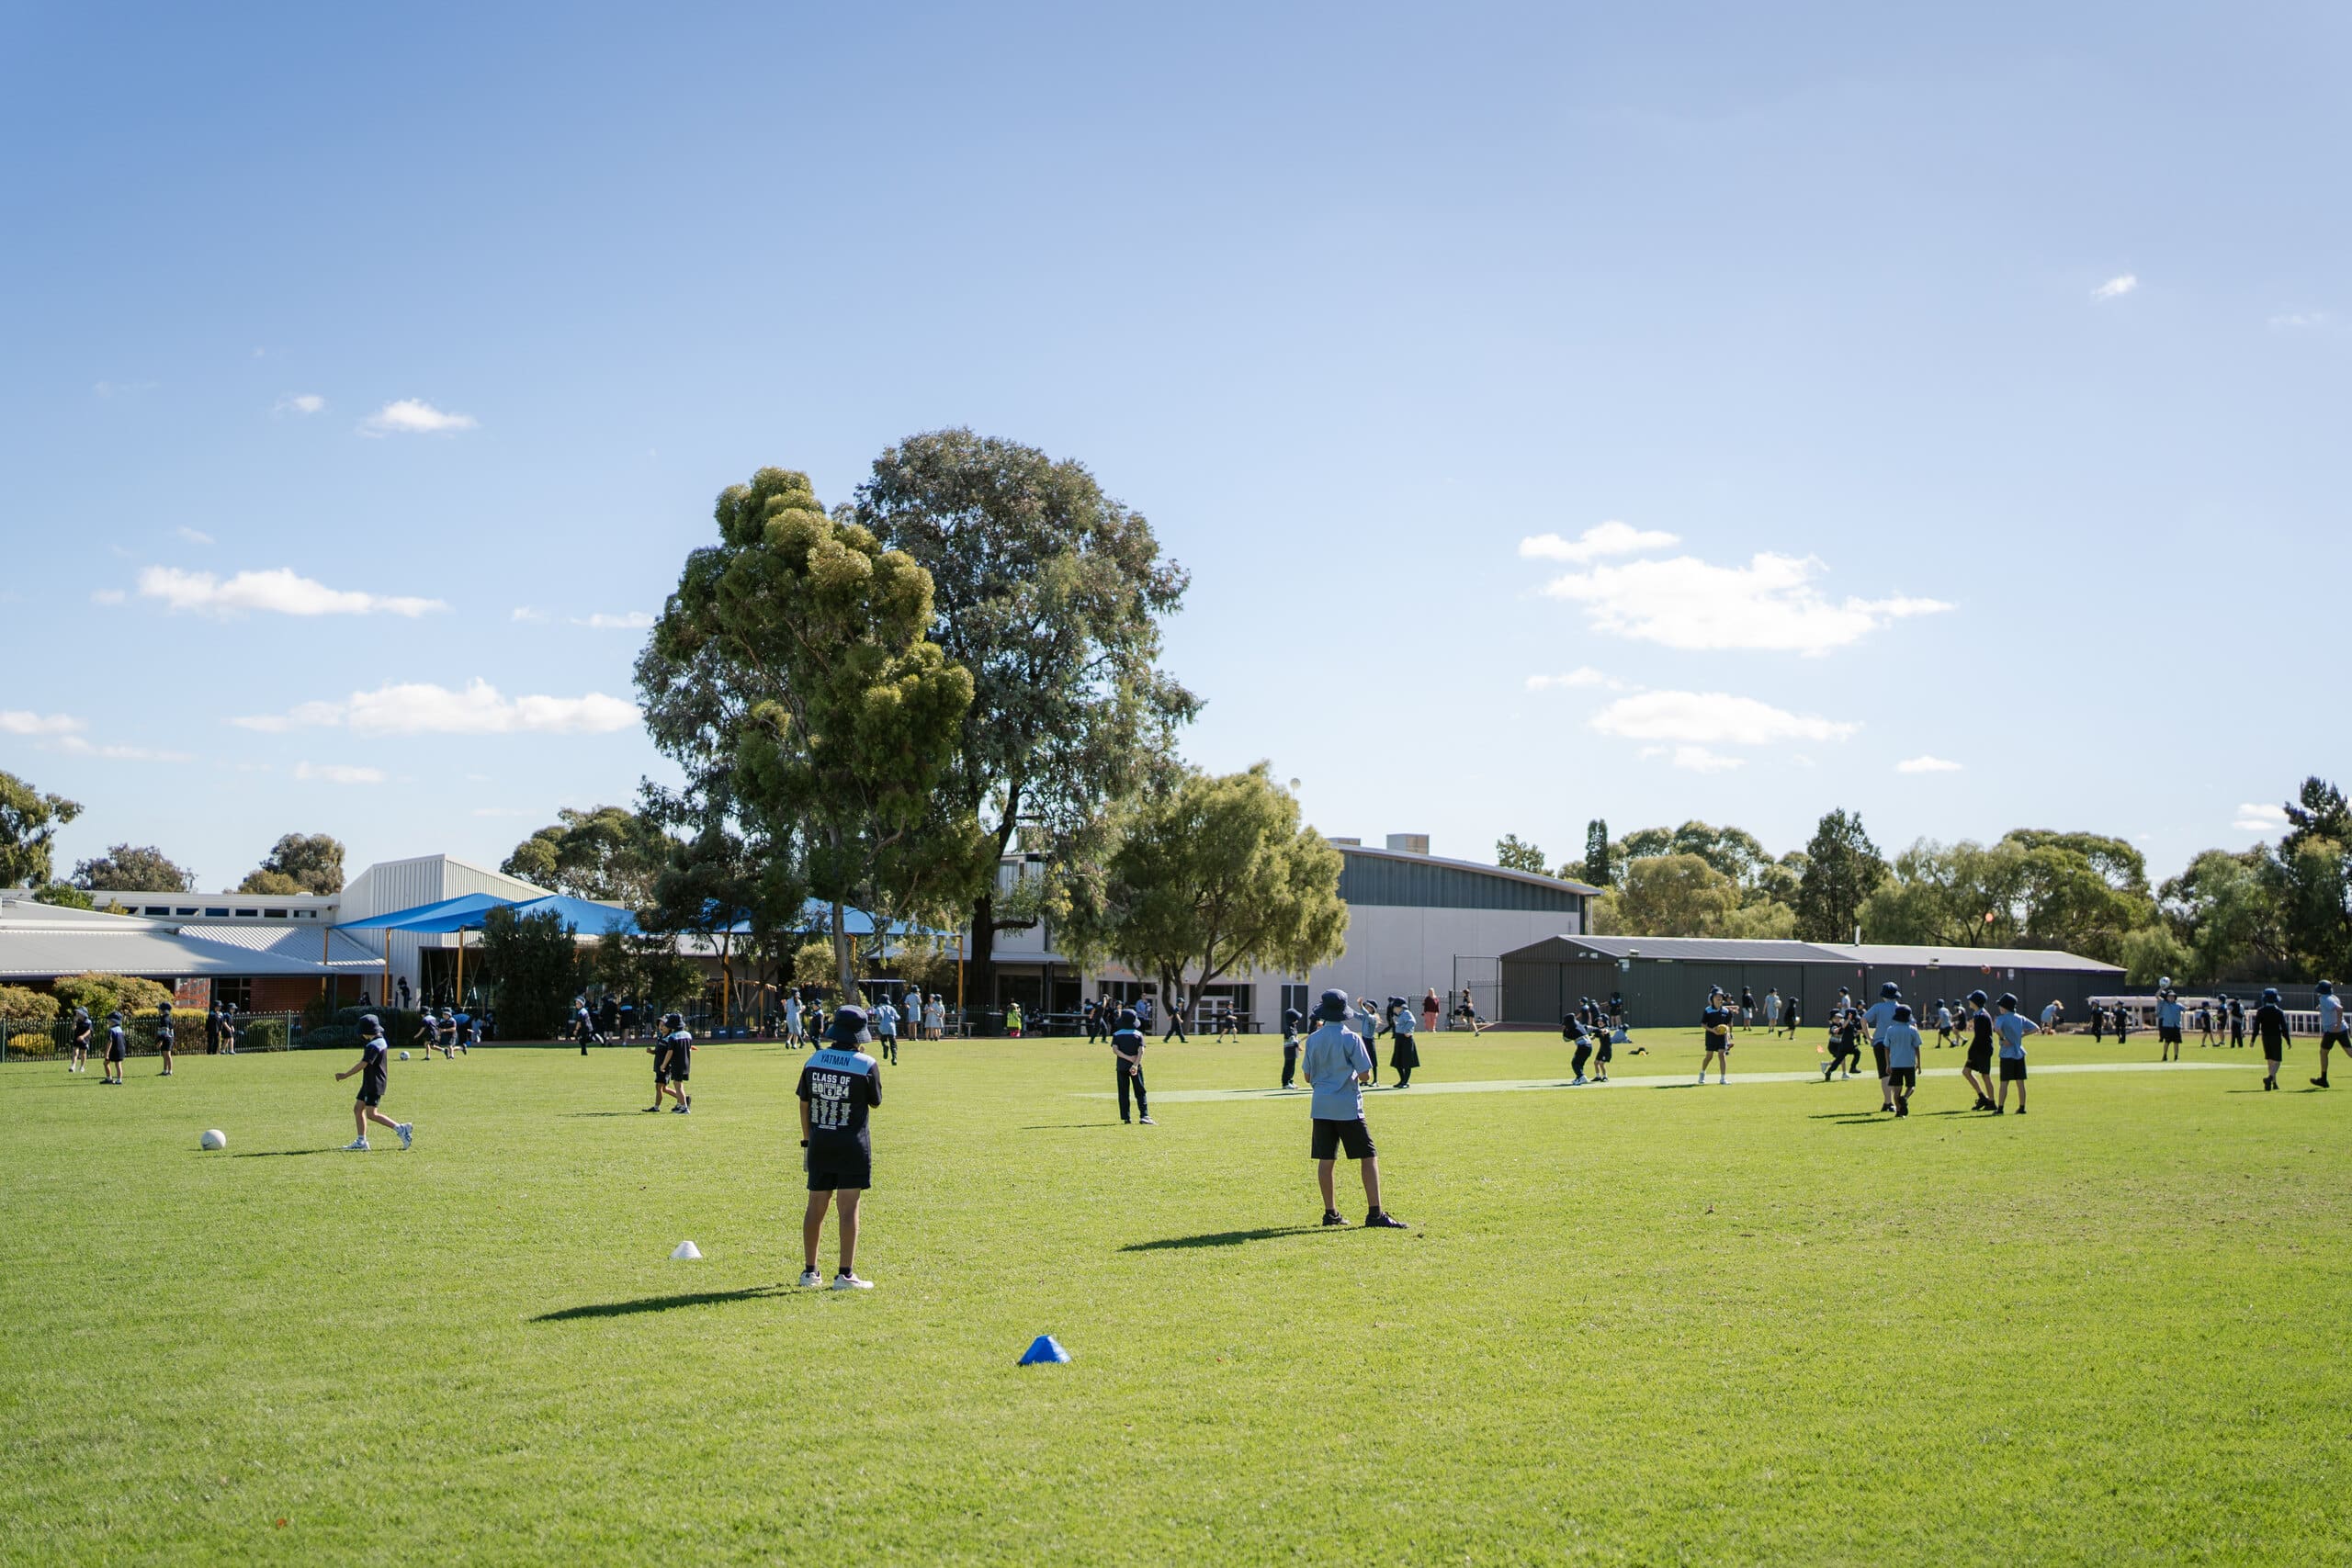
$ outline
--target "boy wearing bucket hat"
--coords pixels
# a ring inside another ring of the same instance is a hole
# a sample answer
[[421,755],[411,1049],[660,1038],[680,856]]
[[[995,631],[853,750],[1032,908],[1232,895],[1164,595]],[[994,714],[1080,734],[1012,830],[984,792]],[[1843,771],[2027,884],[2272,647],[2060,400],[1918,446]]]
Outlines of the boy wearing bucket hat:
[[2285,1048],[2291,1039],[2290,1023],[2280,1003],[2280,996],[2276,987],[2266,987],[2253,1016],[2253,1030],[2260,1043],[2266,1062],[2265,1091],[2275,1090]]
[[103,1078],[102,1082],[119,1085],[123,1082],[123,1066],[127,1053],[127,1043],[122,1012],[116,1010],[110,1013]]
[[1326,1227],[1347,1224],[1337,1211],[1334,1180],[1336,1156],[1342,1150],[1359,1165],[1368,1207],[1365,1225],[1371,1228],[1409,1228],[1383,1207],[1376,1150],[1364,1124],[1361,1086],[1372,1077],[1372,1061],[1366,1043],[1346,1026],[1351,1010],[1345,991],[1324,991],[1313,1013],[1319,1026],[1309,1035],[1304,1052],[1303,1071],[1311,1089],[1311,1156],[1317,1164]]
[[854,1272],[862,1195],[870,1186],[872,1164],[868,1112],[881,1102],[880,1063],[859,1048],[871,1042],[863,1008],[846,1002],[833,1012],[825,1046],[812,1055],[804,1066],[797,1089],[808,1190],[803,1229],[804,1268],[798,1281],[803,1288],[822,1285],[817,1258],[827,1207],[838,1199],[840,1269],[831,1283],[833,1290],[870,1290],[872,1286]]
[[413,1144],[413,1124],[393,1121],[379,1109],[388,1087],[389,1050],[379,1021],[372,1013],[360,1019],[361,1057],[351,1067],[334,1076],[337,1082],[362,1074],[361,1083],[353,1109],[356,1136],[352,1144],[343,1146],[346,1152],[367,1152],[370,1147],[367,1134],[369,1122],[391,1128],[400,1138],[404,1150]]

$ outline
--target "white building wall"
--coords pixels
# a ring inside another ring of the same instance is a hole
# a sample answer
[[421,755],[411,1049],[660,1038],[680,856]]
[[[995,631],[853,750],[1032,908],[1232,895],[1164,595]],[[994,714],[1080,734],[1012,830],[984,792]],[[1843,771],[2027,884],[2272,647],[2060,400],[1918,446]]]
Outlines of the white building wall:
[[405,976],[414,995],[421,986],[420,948],[457,946],[455,935],[370,931],[366,926],[367,917],[392,913],[476,892],[520,900],[544,897],[548,890],[517,878],[440,854],[372,864],[351,881],[341,895],[339,924],[359,928],[346,932],[380,955],[388,936],[390,947],[390,975],[394,983]]
[[[1571,912],[1351,905],[1344,954],[1306,976],[1311,998],[1330,987],[1380,999],[1392,995],[1416,999],[1431,987],[1442,997],[1454,986],[1456,958],[1496,959],[1499,954],[1556,935],[1579,934],[1579,916]],[[1261,1020],[1276,1015],[1273,997],[1260,998],[1257,1009]],[[1474,977],[1483,983],[1494,978],[1490,964]],[[1277,982],[1296,977],[1267,976],[1259,980]]]

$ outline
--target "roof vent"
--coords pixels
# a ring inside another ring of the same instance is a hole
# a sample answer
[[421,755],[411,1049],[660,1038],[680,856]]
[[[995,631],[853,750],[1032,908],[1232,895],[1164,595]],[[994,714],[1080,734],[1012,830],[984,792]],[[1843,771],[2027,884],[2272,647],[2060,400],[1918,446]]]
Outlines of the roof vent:
[[1389,851],[1425,855],[1430,854],[1430,836],[1425,833],[1393,833],[1386,836],[1385,846]]
[[1337,846],[1361,847],[1362,841],[1360,838],[1349,837],[1327,836],[1326,840],[1327,843]]

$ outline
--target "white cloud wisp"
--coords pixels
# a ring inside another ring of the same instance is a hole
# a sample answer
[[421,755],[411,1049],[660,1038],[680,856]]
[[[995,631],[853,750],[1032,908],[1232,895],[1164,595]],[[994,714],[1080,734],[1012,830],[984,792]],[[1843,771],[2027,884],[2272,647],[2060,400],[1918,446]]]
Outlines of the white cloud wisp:
[[2092,290],[2090,297],[2095,302],[2103,302],[2121,298],[2135,291],[2140,282],[2134,274],[2123,274],[2109,279]]
[[294,775],[298,780],[327,782],[341,784],[374,784],[385,782],[386,776],[382,770],[370,766],[332,763],[317,764],[304,761],[298,764]]
[[471,415],[442,411],[421,400],[406,399],[391,401],[359,423],[362,434],[377,436],[399,434],[449,434],[477,428],[478,423]]
[[1621,697],[1605,705],[1589,723],[1598,732],[1624,739],[1699,747],[1718,744],[1760,746],[1795,739],[1821,741],[1846,739],[1860,728],[1859,724],[1788,712],[1752,698],[1725,694],[1662,691]]
[[1962,771],[1964,764],[1958,761],[1940,758],[1930,754],[1922,754],[1895,763],[1895,772],[1907,774],[1948,773]]
[[1583,605],[1592,628],[1685,650],[1792,651],[1814,657],[1853,643],[1895,620],[1949,610],[1951,604],[1931,599],[1904,597],[1828,599],[1813,581],[1826,569],[1819,559],[1760,553],[1743,567],[1716,567],[1690,556],[1600,566],[1557,577],[1543,589],[1546,595]]
[[224,581],[209,572],[192,572],[155,566],[141,571],[137,587],[141,597],[163,600],[170,609],[220,615],[256,611],[299,616],[386,614],[413,617],[450,608],[445,601],[421,597],[379,595],[365,592],[334,590],[287,569],[241,572]]
[[1531,692],[1568,689],[1602,689],[1619,691],[1625,689],[1624,682],[1589,667],[1580,667],[1562,673],[1532,675],[1526,678],[1525,688]]
[[571,624],[598,629],[642,630],[651,628],[655,618],[649,613],[639,611],[619,614],[594,613],[585,617],[571,617]]
[[2272,804],[2241,803],[2231,826],[2239,830],[2265,834],[2283,832],[2290,826],[2283,807]]
[[1572,541],[1555,532],[1521,538],[1518,553],[1523,558],[1582,563],[1604,557],[1627,555],[1670,547],[1679,542],[1679,536],[1665,531],[1638,529],[1620,520],[1608,520],[1588,529]]
[[638,724],[640,712],[634,704],[596,692],[571,698],[535,694],[509,699],[479,677],[461,691],[423,682],[390,682],[373,692],[354,693],[341,702],[305,702],[283,714],[243,716],[229,721],[242,728],[277,734],[299,728],[344,728],[363,735],[554,733],[603,735]]
[[62,714],[44,715],[26,710],[0,710],[0,734],[31,737],[51,737],[74,734],[86,728],[86,722],[81,718]]

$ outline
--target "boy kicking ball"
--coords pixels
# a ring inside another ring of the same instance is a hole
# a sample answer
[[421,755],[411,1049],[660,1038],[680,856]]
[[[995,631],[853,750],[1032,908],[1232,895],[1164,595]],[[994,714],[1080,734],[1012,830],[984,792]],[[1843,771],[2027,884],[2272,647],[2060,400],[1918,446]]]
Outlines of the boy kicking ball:
[[833,1013],[828,1044],[807,1060],[797,1086],[808,1197],[804,1217],[804,1269],[797,1282],[804,1288],[823,1284],[816,1261],[827,1207],[839,1202],[840,1269],[831,1283],[833,1290],[865,1290],[872,1284],[854,1272],[863,1193],[870,1188],[872,1165],[868,1114],[881,1101],[880,1063],[857,1047],[872,1043],[862,1009],[845,1004]]
[[356,1136],[354,1142],[344,1146],[345,1152],[368,1152],[370,1146],[367,1134],[369,1122],[391,1128],[399,1135],[403,1150],[412,1145],[413,1124],[394,1121],[380,1111],[380,1102],[388,1088],[389,1050],[379,1021],[372,1013],[360,1019],[361,1058],[350,1067],[335,1076],[337,1082],[362,1074],[360,1088],[353,1107]]

